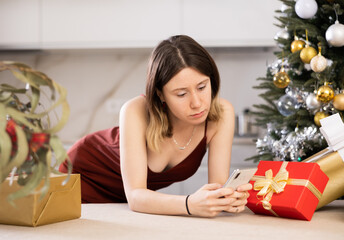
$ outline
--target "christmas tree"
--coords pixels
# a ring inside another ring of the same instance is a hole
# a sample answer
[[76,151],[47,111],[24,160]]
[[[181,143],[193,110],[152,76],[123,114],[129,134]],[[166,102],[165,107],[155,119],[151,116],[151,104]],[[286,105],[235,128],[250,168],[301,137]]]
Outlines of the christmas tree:
[[281,0],[281,10],[276,10],[279,30],[275,37],[279,50],[275,52],[276,60],[268,66],[266,77],[258,78],[260,84],[254,87],[264,91],[260,96],[265,100],[264,104],[254,105],[254,113],[256,117],[256,124],[267,130],[265,135],[256,142],[258,154],[248,159],[256,161],[266,160],[300,161],[327,147],[327,143],[319,131],[320,119],[338,112],[343,119],[344,105],[344,54],[344,17],[343,13],[344,7],[344,0]]

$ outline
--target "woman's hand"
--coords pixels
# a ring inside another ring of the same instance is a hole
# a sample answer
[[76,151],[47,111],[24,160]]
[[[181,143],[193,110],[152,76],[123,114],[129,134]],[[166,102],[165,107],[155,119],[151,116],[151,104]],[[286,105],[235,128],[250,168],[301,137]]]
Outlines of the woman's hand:
[[235,191],[231,188],[222,188],[222,185],[214,183],[215,184],[207,184],[205,185],[189,197],[188,202],[189,211],[192,215],[206,217],[213,217],[217,216],[220,212],[225,211],[233,213],[237,213],[243,211],[247,202],[247,199],[249,195],[247,191],[252,188],[252,184],[246,184],[241,186]]
[[223,211],[226,211],[233,200],[228,197],[234,193],[233,189],[229,188],[222,188],[222,184],[213,183],[215,184],[207,184],[205,185],[189,197],[188,202],[189,211],[192,215],[206,217],[214,217]]
[[249,196],[249,195],[248,191],[252,189],[252,185],[250,183],[239,186],[235,192],[229,196],[227,196],[225,197],[231,199],[231,203],[225,211],[233,213],[237,213],[242,212],[245,208],[246,203],[247,205],[247,199]]

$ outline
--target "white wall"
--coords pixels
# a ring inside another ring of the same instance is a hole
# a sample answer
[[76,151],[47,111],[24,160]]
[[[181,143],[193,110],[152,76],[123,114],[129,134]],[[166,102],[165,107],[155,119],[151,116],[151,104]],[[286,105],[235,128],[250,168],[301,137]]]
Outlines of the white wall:
[[[66,88],[68,92],[68,99],[71,109],[70,119],[58,136],[67,144],[71,144],[77,139],[88,133],[113,126],[118,124],[118,111],[123,102],[145,92],[145,78],[150,50],[120,50],[65,50],[36,52],[0,53],[0,60],[21,61],[46,74]],[[246,107],[250,107],[255,103],[263,101],[258,97],[258,91],[251,87],[257,84],[256,77],[265,76],[267,62],[271,63],[274,59],[272,49],[256,48],[218,48],[209,50],[217,63],[222,81],[221,90],[221,96],[233,103],[237,115]]]

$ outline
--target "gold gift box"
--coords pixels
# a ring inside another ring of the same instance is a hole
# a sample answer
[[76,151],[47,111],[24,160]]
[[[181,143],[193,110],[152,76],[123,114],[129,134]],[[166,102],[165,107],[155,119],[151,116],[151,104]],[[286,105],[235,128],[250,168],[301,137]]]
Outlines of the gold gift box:
[[[81,199],[80,174],[71,174],[68,182],[64,185],[62,185],[68,174],[63,174],[61,175],[52,175],[50,178],[50,186],[47,194],[41,199],[41,193],[35,193],[14,201],[15,206],[12,206],[7,199],[8,195],[20,189],[20,187],[15,180],[11,186],[9,184],[10,179],[8,178],[0,185],[0,224],[6,224],[28,226],[37,226],[68,220],[79,218],[81,215]],[[43,182],[36,188],[39,189],[43,186]]]
[[328,182],[321,198],[317,206],[317,210],[318,209],[344,195],[344,164],[343,160],[340,155],[337,151],[333,152],[328,148],[319,152],[304,160],[304,162],[314,162],[318,164],[323,172],[330,178]]

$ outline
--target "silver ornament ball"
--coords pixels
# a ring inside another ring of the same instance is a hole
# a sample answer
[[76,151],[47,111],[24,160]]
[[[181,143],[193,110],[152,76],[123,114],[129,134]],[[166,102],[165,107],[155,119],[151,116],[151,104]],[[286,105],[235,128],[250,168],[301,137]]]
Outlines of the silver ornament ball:
[[287,94],[280,97],[277,103],[277,107],[282,116],[289,116],[295,114],[296,111],[300,108],[300,104],[298,102],[294,97]]
[[315,109],[320,108],[321,104],[317,99],[315,94],[313,93],[312,93],[308,95],[306,99],[306,106],[310,109]]
[[344,25],[339,23],[338,19],[335,23],[328,28],[325,35],[327,42],[331,45],[335,47],[340,47],[344,46]]

